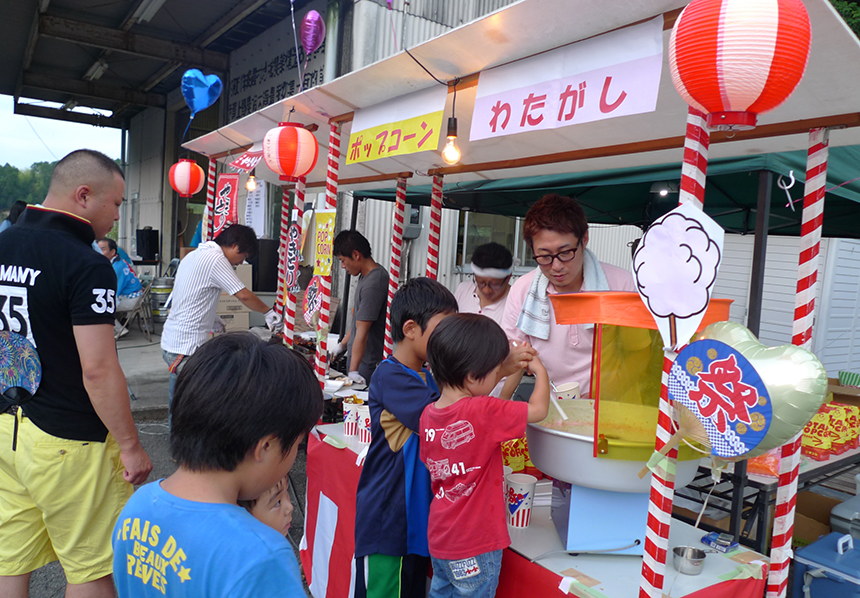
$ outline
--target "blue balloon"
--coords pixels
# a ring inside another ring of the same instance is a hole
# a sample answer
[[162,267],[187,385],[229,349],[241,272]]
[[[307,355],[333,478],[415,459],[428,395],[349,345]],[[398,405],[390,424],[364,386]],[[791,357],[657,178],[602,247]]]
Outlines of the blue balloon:
[[221,93],[223,87],[222,82],[217,75],[204,75],[199,69],[190,69],[183,74],[181,86],[182,93],[185,100],[191,111],[191,119],[199,112],[209,107],[217,100]]

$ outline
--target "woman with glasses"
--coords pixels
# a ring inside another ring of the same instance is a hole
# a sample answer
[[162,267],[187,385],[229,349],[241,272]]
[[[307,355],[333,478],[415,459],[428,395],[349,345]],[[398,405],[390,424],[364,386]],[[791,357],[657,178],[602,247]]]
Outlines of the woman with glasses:
[[583,209],[573,198],[551,194],[543,197],[529,209],[524,222],[524,237],[539,267],[518,279],[510,289],[501,325],[510,340],[529,343],[538,351],[552,381],[557,385],[578,381],[582,397],[589,395],[593,338],[592,326],[556,324],[552,305],[547,295],[585,291],[636,291],[635,284],[631,273],[600,261],[588,249],[588,223]]
[[501,325],[502,318],[509,290],[513,266],[512,252],[499,243],[491,242],[476,247],[471,258],[471,264],[473,279],[462,282],[456,290],[455,295],[460,313],[474,313],[486,315]]

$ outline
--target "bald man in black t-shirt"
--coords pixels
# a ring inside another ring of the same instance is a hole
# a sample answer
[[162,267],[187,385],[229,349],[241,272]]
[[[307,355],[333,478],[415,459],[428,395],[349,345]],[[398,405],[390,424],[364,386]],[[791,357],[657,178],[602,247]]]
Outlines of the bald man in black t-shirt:
[[116,297],[116,277],[109,262],[92,250],[93,239],[103,237],[117,219],[125,188],[123,176],[117,164],[99,152],[81,149],[63,158],[55,167],[47,195],[41,207],[29,206],[13,228],[0,235],[0,329],[23,335],[35,346],[43,367],[41,383],[32,400],[20,406],[1,406],[0,421],[0,596],[27,596],[31,571],[59,558],[67,579],[67,596],[114,597],[110,535],[117,516],[136,485],[144,482],[153,466],[140,443],[131,413],[127,388],[115,349],[113,326]]

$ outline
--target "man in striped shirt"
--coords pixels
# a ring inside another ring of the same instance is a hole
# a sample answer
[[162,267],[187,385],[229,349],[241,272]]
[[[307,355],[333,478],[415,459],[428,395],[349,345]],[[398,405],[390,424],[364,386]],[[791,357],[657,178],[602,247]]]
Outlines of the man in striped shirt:
[[206,341],[215,323],[218,300],[222,292],[233,295],[250,309],[265,314],[267,326],[273,331],[283,325],[282,316],[267,305],[241,282],[234,271],[234,267],[255,256],[259,247],[254,229],[235,223],[220,233],[216,239],[202,244],[182,260],[176,273],[169,314],[162,333],[161,344],[163,358],[170,369],[169,398],[171,404],[176,378],[183,361]]

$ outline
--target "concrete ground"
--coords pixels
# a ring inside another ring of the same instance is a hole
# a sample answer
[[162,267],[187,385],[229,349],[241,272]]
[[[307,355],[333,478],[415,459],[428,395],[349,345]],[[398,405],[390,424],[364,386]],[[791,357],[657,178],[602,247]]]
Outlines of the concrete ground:
[[[154,334],[150,342],[136,324],[131,327],[130,332],[117,342],[118,355],[130,389],[137,399],[130,403],[142,444],[153,463],[153,469],[147,481],[151,482],[171,475],[177,467],[170,457],[167,421],[169,376],[166,365],[161,357],[160,334]],[[54,562],[34,572],[31,578],[30,598],[63,598],[65,588],[65,577],[58,563]],[[303,444],[290,475],[293,481],[298,499],[294,496],[293,500],[295,507],[290,534],[291,541],[297,546],[302,537],[304,500],[306,488],[306,453]],[[155,332],[160,333],[162,324],[156,324]]]

